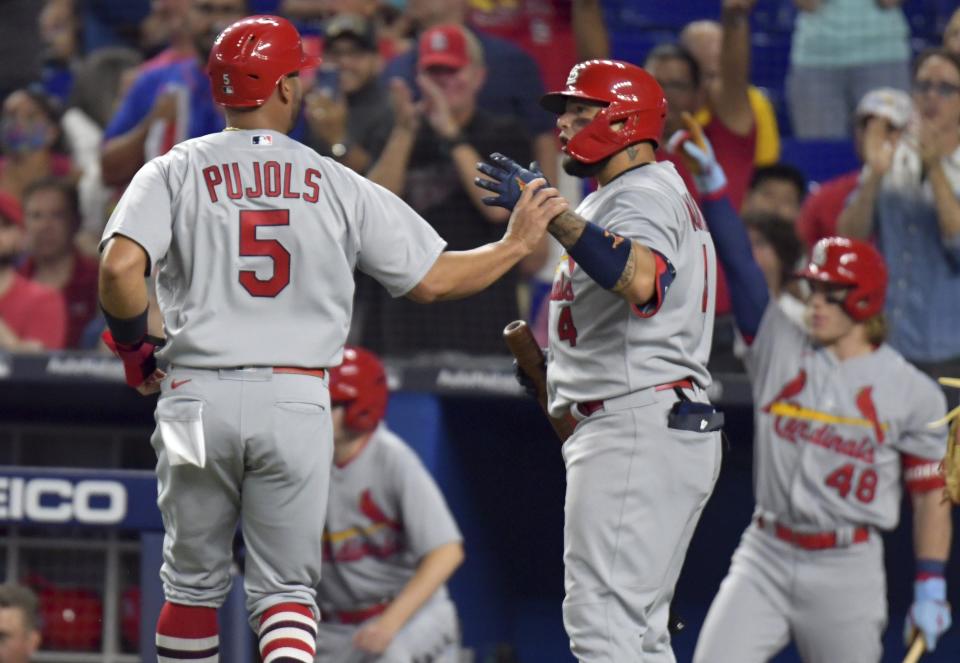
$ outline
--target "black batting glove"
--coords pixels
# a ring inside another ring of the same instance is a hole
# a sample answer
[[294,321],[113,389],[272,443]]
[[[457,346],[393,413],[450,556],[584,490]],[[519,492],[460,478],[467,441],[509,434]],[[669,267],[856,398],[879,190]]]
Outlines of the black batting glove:
[[477,169],[482,173],[492,179],[477,177],[473,180],[477,186],[499,195],[486,197],[481,200],[485,205],[502,207],[510,211],[515,207],[525,186],[535,179],[544,177],[536,161],[532,162],[529,168],[524,168],[511,159],[499,153],[492,153],[489,158],[490,163],[478,162]]

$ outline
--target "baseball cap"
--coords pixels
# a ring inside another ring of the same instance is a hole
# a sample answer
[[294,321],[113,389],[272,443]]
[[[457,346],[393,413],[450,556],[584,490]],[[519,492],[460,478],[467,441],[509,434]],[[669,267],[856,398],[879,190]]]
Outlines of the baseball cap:
[[422,33],[419,39],[418,52],[418,69],[423,70],[436,66],[460,69],[469,64],[471,60],[464,28],[457,25],[444,25],[429,29]]
[[365,51],[378,52],[378,47],[376,34],[373,22],[361,15],[344,13],[333,17],[328,23],[324,32],[324,49],[328,48],[334,41],[343,38],[354,40]]
[[887,119],[895,128],[902,128],[906,126],[912,114],[912,104],[909,96],[906,92],[893,88],[886,87],[873,90],[864,95],[857,106],[856,115],[859,118],[870,116],[875,116]]

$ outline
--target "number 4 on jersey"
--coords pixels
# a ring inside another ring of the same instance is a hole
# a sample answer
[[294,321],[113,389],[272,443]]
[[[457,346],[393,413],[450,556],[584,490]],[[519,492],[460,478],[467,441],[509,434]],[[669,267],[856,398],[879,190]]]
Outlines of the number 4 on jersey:
[[571,347],[575,347],[577,339],[577,330],[573,320],[572,313],[570,306],[563,306],[560,310],[557,325],[557,335],[559,340],[568,342]]

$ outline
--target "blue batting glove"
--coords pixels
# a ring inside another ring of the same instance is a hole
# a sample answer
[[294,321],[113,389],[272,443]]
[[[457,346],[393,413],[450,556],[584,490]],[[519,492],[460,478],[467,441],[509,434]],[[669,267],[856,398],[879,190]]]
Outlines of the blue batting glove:
[[686,160],[698,191],[703,195],[708,196],[722,191],[727,186],[727,179],[723,170],[718,162],[711,144],[701,131],[694,132],[687,129],[682,129],[675,132],[667,142],[666,149],[669,153],[676,154],[682,153]]
[[519,199],[525,186],[535,179],[544,177],[536,161],[531,163],[529,168],[524,168],[511,159],[499,153],[492,153],[489,158],[490,163],[477,163],[477,169],[491,179],[477,177],[473,180],[477,186],[499,195],[486,197],[481,200],[485,205],[502,207],[508,210],[512,211]]
[[917,630],[922,634],[928,651],[934,651],[939,637],[950,627],[952,622],[950,606],[946,601],[946,582],[944,578],[928,578],[914,582],[915,595],[914,601],[908,613],[905,625],[904,634],[905,641],[909,644]]

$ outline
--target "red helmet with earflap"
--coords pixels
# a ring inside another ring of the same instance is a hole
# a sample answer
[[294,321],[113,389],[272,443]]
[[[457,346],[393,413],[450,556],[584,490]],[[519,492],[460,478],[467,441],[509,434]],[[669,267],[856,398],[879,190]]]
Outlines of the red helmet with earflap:
[[811,281],[846,287],[850,289],[843,302],[843,308],[849,316],[859,323],[883,312],[888,277],[884,260],[875,247],[865,241],[841,237],[828,237],[818,241],[812,250],[810,262],[796,276]]
[[287,19],[266,15],[256,15],[245,18],[230,25],[217,37],[208,59],[208,73],[210,77],[214,99],[218,104],[229,107],[258,107],[267,101],[278,83],[283,77],[307,67],[315,66],[318,59],[304,53],[299,32]]
[[388,398],[387,380],[383,365],[375,354],[365,349],[354,346],[347,346],[344,350],[342,363],[330,371],[330,380],[329,385],[332,405],[345,405],[344,426],[355,431],[367,432],[375,429],[385,415]]
[[[614,60],[589,60],[575,65],[568,76],[565,89],[548,93],[540,101],[545,109],[558,115],[564,114],[567,99],[578,99],[606,104],[605,108],[600,112],[568,142],[563,150],[582,163],[596,163],[633,144],[643,141],[659,143],[666,118],[667,104],[663,90],[651,74],[636,65]],[[618,130],[612,126],[623,121],[623,127]]]

